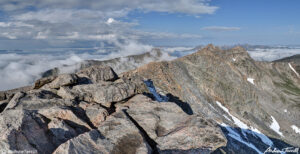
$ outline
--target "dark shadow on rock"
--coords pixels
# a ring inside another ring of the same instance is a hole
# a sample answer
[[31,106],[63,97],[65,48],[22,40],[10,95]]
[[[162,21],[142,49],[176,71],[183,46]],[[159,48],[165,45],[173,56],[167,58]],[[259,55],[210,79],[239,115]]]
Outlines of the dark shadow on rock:
[[[45,122],[36,115],[35,111],[25,111],[23,117],[21,121],[21,127],[16,130],[16,129],[11,130],[9,133],[10,133],[7,138],[9,146],[9,149],[12,150],[22,151],[24,150],[31,151],[34,153],[52,153],[55,149],[56,148],[53,142],[51,142],[51,138],[48,134],[47,126],[47,122]],[[36,132],[33,136],[32,132]],[[30,146],[23,146],[27,144]]]
[[74,132],[60,128],[50,128],[49,130],[52,138],[52,142],[58,147],[61,144],[67,141],[72,138],[73,138],[80,135],[75,132]]
[[134,119],[128,114],[126,109],[121,110],[123,111],[127,118],[129,118],[129,119],[138,129],[142,135],[153,151],[152,154],[158,154],[158,151],[157,144],[147,133],[144,129],[144,128],[141,127],[135,119]]
[[90,131],[90,129],[82,125],[80,125],[72,121],[68,120],[64,120],[69,126],[76,130],[77,133],[80,134]]
[[8,104],[9,103],[2,103],[0,106],[0,113],[2,113],[4,109],[5,109]]
[[41,92],[37,93],[37,96],[42,99],[48,99],[57,98],[61,98],[61,97],[54,93],[50,91],[46,90],[41,90]]
[[93,83],[92,80],[86,77],[79,77],[78,80],[78,85],[88,84],[92,84]]
[[193,115],[193,111],[190,105],[186,102],[181,101],[179,98],[179,97],[173,95],[169,93],[166,95],[168,97],[168,101],[171,102],[172,102],[179,106],[185,113],[189,115]]
[[80,119],[86,122],[92,129],[96,129],[98,127],[95,127],[88,117],[85,112],[82,108],[78,107],[69,106],[69,107],[74,114]]
[[[180,107],[185,113],[189,115],[193,115],[193,111],[191,107],[188,103],[182,101],[177,97],[169,93],[165,96],[168,97],[168,100],[164,102],[170,102],[174,103]],[[150,93],[148,93],[144,92],[143,95],[148,97],[152,99],[150,100],[157,101],[154,96]]]
[[172,149],[162,150],[158,152],[161,154],[210,154],[211,150],[208,148],[200,148],[198,149],[192,149],[186,150],[176,149]]
[[193,115],[193,111],[191,107],[187,102],[183,102],[183,101],[178,98],[180,97],[175,96],[170,93],[169,93],[165,96],[162,95],[158,93],[157,92],[153,82],[151,79],[147,79],[149,80],[144,81],[150,93],[145,93],[145,92],[142,94],[150,98],[155,101],[162,102],[172,102],[179,106],[185,113],[189,115]]
[[[263,134],[258,133],[248,129],[244,129],[236,127],[224,126],[226,127],[222,126],[219,125],[219,126],[224,134],[228,141],[226,146],[225,147],[221,147],[212,152],[212,154],[221,154],[225,153],[229,154],[233,154],[237,153],[242,154],[251,154],[264,153],[267,149],[271,147],[273,149],[275,148],[280,150],[288,147],[297,148],[281,140],[269,137]],[[272,142],[270,146],[270,141]]]

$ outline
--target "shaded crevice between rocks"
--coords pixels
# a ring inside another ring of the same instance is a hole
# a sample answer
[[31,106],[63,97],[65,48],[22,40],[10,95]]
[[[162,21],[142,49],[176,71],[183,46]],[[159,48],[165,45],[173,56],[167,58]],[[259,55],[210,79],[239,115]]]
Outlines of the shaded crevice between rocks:
[[[165,96],[168,98],[168,102],[174,103],[182,109],[182,111],[189,115],[193,115],[194,113],[191,107],[187,102],[183,102],[183,101],[178,98],[180,97],[175,96],[170,93],[169,93]],[[145,92],[144,91],[143,95],[148,97],[152,99],[153,101],[157,101],[153,95],[153,94]]]
[[[19,104],[21,99],[25,97],[26,95],[27,94],[23,92],[19,92],[13,95],[13,96],[9,101],[4,110],[7,110],[8,106],[9,108],[10,109],[15,109],[15,106],[16,108]],[[17,98],[14,98],[15,97]],[[13,100],[14,99],[16,100]]]
[[68,123],[68,127],[69,126],[75,130],[76,130],[76,131],[78,134],[79,135],[86,132],[90,131],[90,129],[82,125],[80,125],[72,121],[68,120],[63,120],[67,125]]
[[[186,150],[178,149],[168,149],[160,151],[161,154],[210,154],[211,152],[209,148],[198,148],[194,149],[190,149]],[[225,154],[223,153],[222,153],[220,154]]]
[[113,114],[116,110],[115,104],[118,102],[112,102],[110,106],[111,107],[107,107],[101,104],[95,103],[96,104],[103,108],[107,111],[109,115]]
[[75,115],[76,117],[82,120],[88,124],[92,129],[97,129],[97,127],[93,125],[93,124],[88,117],[83,109],[79,107],[68,106]]
[[121,110],[124,112],[124,113],[135,126],[137,127],[141,134],[144,138],[145,140],[149,145],[152,149],[152,151],[153,149],[152,154],[159,154],[157,146],[157,143],[151,138],[150,137],[144,129],[139,125],[137,121],[136,121],[128,114],[126,109]]
[[116,112],[116,106],[114,106],[118,103],[122,103],[120,104],[128,102],[129,100],[135,96],[137,95],[132,95],[134,96],[131,96],[120,101],[116,102],[111,102],[111,103],[110,107],[103,106],[102,104],[99,104],[95,102],[93,102],[99,105],[99,106],[105,109],[106,109],[109,114],[110,115]]
[[2,103],[0,106],[0,113],[2,113],[8,104],[9,103]]
[[187,102],[183,102],[183,101],[178,98],[180,97],[175,96],[170,93],[169,92],[166,96],[168,97],[170,103],[171,102],[172,102],[179,106],[185,113],[189,115],[193,115],[193,111],[191,107]]

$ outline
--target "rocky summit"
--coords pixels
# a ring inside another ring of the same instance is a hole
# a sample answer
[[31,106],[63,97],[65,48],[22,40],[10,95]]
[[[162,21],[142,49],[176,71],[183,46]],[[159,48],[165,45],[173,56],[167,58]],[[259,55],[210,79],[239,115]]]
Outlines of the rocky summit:
[[300,147],[300,87],[299,64],[292,59],[272,62],[255,62],[241,46],[226,50],[222,50],[212,45],[208,45],[197,52],[171,61],[153,62],[118,75],[110,66],[100,62],[86,66],[71,74],[63,74],[53,73],[36,81],[34,85],[13,90],[0,92],[0,152],[19,152],[67,154],[79,153],[111,154],[141,154],[160,153],[164,154],[235,153],[263,153],[269,150],[288,148],[295,151]]

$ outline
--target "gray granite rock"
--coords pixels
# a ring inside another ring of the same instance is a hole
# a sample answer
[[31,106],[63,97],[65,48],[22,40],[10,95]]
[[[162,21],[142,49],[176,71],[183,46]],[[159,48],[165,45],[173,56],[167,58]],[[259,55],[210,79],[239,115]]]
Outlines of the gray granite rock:
[[79,77],[83,78],[87,78],[88,79],[93,83],[97,83],[101,81],[113,81],[117,79],[118,79],[118,77],[117,75],[111,67],[98,65],[96,65],[83,69],[76,73]]
[[122,153],[133,154],[138,153],[145,154],[153,152],[151,148],[147,143],[144,138],[140,133],[139,129],[137,129],[133,122],[122,112],[119,112],[112,115],[104,122],[98,127],[98,130],[93,130],[89,132],[82,134],[75,138],[68,141],[57,148],[54,153],[57,154],[83,153],[100,154],[98,153],[109,154],[117,154]]

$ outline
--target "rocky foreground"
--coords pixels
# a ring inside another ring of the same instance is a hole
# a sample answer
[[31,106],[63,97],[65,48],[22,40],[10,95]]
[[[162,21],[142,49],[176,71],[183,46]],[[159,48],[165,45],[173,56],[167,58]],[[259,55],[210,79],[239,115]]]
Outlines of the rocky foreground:
[[134,70],[117,75],[111,67],[97,64],[82,69],[72,74],[65,74],[50,76],[36,80],[34,87],[26,87],[10,91],[0,92],[0,152],[7,152],[30,151],[36,153],[96,153],[124,153],[128,154],[139,153],[165,153],[169,154],[196,153],[262,153],[270,147],[281,149],[289,147],[296,148],[300,146],[300,75],[294,68],[299,66],[292,62],[255,62],[243,48],[238,47],[228,50],[223,50],[210,45],[195,53],[172,61],[156,62],[150,63]]

